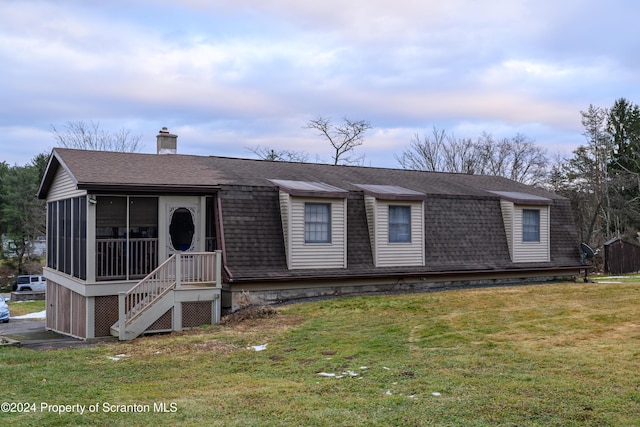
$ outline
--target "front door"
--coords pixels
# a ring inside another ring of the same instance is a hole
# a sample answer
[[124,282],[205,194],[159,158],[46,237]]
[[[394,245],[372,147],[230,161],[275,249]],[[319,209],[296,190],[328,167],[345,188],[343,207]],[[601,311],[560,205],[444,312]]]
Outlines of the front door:
[[167,228],[168,232],[167,247],[167,251],[169,255],[177,252],[187,252],[198,251],[200,241],[199,228],[199,205],[195,204],[188,204],[172,204],[167,206]]

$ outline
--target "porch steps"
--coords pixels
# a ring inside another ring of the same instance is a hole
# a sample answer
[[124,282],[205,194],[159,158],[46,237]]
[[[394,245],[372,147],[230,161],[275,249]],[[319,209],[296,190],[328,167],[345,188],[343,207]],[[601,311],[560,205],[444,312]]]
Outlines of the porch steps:
[[[167,312],[173,308],[172,330],[182,330],[182,302],[213,301],[218,300],[213,315],[215,322],[219,322],[219,312],[221,281],[221,266],[222,260],[221,251],[201,253],[197,252],[183,253],[179,252],[172,255],[127,292],[120,292],[118,296],[118,321],[111,326],[110,333],[122,340],[129,340],[135,338],[143,333]],[[192,296],[196,300],[190,300],[184,293],[180,293],[181,289],[190,293],[195,292]],[[208,288],[214,292],[207,292]]]
[[136,338],[140,335],[150,326],[163,315],[174,306],[174,291],[170,290],[147,306],[133,318],[125,325],[124,331],[120,331],[120,321],[116,322],[110,329],[113,336],[119,337],[120,340],[128,340]]

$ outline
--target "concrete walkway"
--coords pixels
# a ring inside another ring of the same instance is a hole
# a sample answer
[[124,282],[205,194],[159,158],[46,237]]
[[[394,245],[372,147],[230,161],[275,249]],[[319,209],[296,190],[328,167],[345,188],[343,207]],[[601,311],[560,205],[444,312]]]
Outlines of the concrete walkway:
[[45,329],[45,322],[41,320],[25,319],[11,319],[9,323],[0,324],[0,336],[2,336],[19,342],[19,347],[36,350],[47,350],[67,348],[84,347],[90,346],[95,344],[71,337],[59,334]]

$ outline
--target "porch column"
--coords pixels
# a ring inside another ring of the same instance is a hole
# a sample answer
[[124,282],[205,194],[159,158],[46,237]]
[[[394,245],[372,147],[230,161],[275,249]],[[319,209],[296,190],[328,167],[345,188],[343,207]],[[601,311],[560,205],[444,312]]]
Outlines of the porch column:
[[222,251],[220,250],[216,250],[215,253],[215,269],[214,276],[215,274],[214,280],[215,278],[216,287],[220,288],[222,285],[221,275],[222,267]]
[[89,194],[87,196],[86,240],[86,278],[87,282],[96,282],[96,202],[96,196]]
[[176,261],[175,270],[175,276],[176,281],[175,288],[178,289],[181,287],[182,273],[182,261],[181,252],[177,252],[175,255],[175,263]]
[[173,331],[182,331],[182,303],[178,298],[174,298],[174,306],[172,312],[172,327]]
[[126,292],[118,292],[119,302],[119,340],[126,340],[125,328],[126,318],[125,306]]

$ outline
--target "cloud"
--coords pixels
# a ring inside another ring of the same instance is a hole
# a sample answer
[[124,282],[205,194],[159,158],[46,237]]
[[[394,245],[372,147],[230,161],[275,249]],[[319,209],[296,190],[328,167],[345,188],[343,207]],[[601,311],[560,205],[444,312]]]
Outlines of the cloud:
[[[53,147],[53,140],[49,131],[36,128],[29,126],[0,126],[0,131],[3,141],[1,142],[2,154],[0,158],[0,162],[5,162],[10,165],[24,165],[28,163],[39,154],[44,153],[48,153]],[[39,143],[34,145],[33,141],[38,141]],[[49,143],[42,143],[47,140]]]
[[[633,19],[635,9],[614,0],[605,5],[588,0],[559,2],[526,0],[495,2],[468,0],[397,0],[303,2],[291,0],[218,0],[77,2],[69,0],[46,2],[25,0],[0,3],[0,88],[6,101],[0,105],[0,126],[32,128],[33,135],[47,133],[49,125],[72,120],[96,120],[106,127],[131,126],[133,132],[151,135],[164,125],[181,131],[181,140],[190,141],[189,149],[208,151],[215,140],[216,151],[247,155],[242,146],[259,145],[321,151],[315,139],[300,129],[313,116],[370,120],[376,129],[368,136],[368,150],[395,150],[408,142],[414,132],[437,126],[455,129],[504,129],[506,133],[529,131],[541,143],[558,145],[557,139],[574,140],[570,135],[580,136],[580,111],[591,103],[606,107],[622,95],[634,101],[637,60],[633,54],[640,43]],[[35,155],[50,139],[30,142]],[[12,131],[14,142],[24,138]]]
[[359,0],[347,2],[339,0],[328,0],[321,2],[303,2],[288,0],[248,0],[243,2],[241,8],[232,0],[209,1],[197,0],[186,0],[182,4],[210,14],[221,11],[228,14],[260,16],[264,19],[280,20],[308,31],[317,31],[334,35],[339,34],[344,38],[355,39],[356,42],[407,39],[414,39],[427,32],[454,34],[461,27],[469,32],[480,29],[508,25],[524,16],[527,10],[526,2],[504,2],[500,4],[467,0],[452,0],[445,2],[434,0],[402,0],[394,2],[383,0]]

